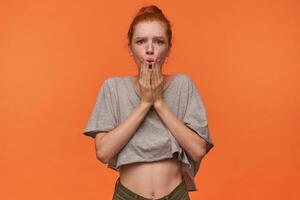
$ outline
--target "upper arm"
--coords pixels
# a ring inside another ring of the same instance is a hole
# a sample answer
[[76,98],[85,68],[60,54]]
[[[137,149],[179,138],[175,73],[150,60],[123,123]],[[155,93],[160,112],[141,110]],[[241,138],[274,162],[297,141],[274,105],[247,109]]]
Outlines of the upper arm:
[[208,121],[206,111],[202,97],[200,92],[191,78],[188,78],[188,99],[186,108],[185,113],[183,119],[184,124],[186,125],[195,132],[203,139],[206,141],[206,153],[214,146],[210,132],[208,125]]
[[[106,80],[100,89],[97,96],[96,101],[92,110],[90,117],[86,126],[84,130],[83,131],[84,134],[91,137],[96,138],[96,135],[104,135],[100,133],[102,133],[111,131],[111,130],[117,126],[116,118],[115,113],[115,107],[113,102],[115,102],[114,96],[108,84],[108,80]],[[97,136],[101,138],[103,137]]]

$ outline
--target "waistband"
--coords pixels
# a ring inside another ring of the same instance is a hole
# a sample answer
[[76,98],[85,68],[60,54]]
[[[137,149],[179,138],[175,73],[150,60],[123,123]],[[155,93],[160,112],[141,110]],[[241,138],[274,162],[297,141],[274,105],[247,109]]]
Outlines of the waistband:
[[[169,199],[170,200],[174,199],[178,199],[178,197],[186,197],[181,199],[188,200],[189,200],[188,192],[187,192],[184,181],[182,180],[170,193],[156,200],[165,200]],[[119,177],[116,182],[115,187],[115,192],[125,197],[126,195],[126,199],[131,199],[148,200],[152,200],[150,199],[137,194],[126,187],[122,184]]]

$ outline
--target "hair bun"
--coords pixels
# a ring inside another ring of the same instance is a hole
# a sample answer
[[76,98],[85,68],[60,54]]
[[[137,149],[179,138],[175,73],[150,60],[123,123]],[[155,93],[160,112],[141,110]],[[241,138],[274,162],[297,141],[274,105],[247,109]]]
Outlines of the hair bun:
[[146,6],[141,8],[138,13],[138,15],[144,14],[147,13],[158,14],[162,14],[162,10],[158,8],[158,7],[154,5],[149,5],[151,6]]

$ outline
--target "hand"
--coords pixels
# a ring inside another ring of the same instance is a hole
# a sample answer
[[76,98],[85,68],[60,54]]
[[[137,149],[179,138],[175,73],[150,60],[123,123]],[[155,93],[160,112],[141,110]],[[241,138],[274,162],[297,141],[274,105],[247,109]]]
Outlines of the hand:
[[153,103],[153,99],[151,91],[151,86],[150,82],[151,76],[151,72],[148,70],[149,66],[148,62],[147,62],[144,60],[141,61],[141,62],[139,78],[138,83],[141,98],[141,102],[148,103],[146,104],[152,105]]
[[153,70],[151,77],[151,86],[153,102],[154,106],[162,102],[163,98],[164,79],[164,78],[162,74],[160,60],[156,60],[152,65],[152,72]]

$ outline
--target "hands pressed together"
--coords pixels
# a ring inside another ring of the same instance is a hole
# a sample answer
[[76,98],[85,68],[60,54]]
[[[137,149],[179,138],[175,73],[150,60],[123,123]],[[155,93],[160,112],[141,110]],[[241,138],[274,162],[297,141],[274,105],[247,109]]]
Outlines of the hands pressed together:
[[[161,67],[159,60],[156,60],[152,63],[151,64],[144,60],[142,60],[140,68],[139,77],[138,83],[141,97],[141,101],[155,106],[159,104],[163,101],[163,96],[162,96],[164,85],[164,78],[162,74]],[[149,65],[152,65],[152,70],[149,70]]]

